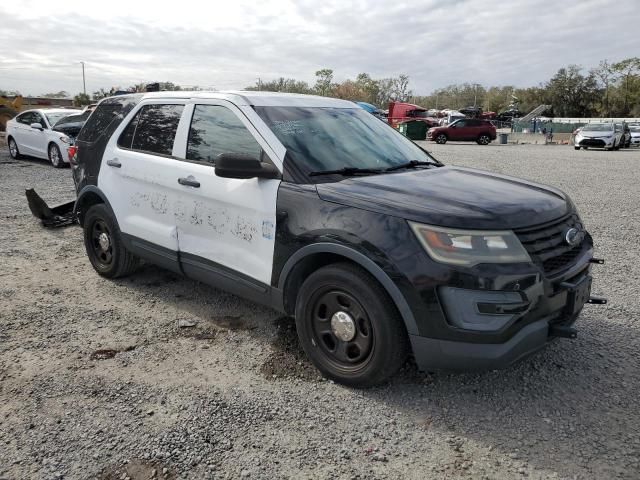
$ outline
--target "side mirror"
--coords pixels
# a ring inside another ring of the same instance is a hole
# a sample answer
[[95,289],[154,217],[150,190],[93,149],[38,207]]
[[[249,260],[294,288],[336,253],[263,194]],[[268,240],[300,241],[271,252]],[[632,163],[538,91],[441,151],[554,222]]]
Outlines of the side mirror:
[[33,129],[34,129],[42,131],[43,130],[43,126],[39,123],[33,123],[29,126]]
[[222,154],[217,157],[215,164],[215,174],[220,177],[242,179],[256,178],[275,179],[282,178],[279,170],[272,164],[260,161],[252,156],[243,154],[229,153],[231,154]]

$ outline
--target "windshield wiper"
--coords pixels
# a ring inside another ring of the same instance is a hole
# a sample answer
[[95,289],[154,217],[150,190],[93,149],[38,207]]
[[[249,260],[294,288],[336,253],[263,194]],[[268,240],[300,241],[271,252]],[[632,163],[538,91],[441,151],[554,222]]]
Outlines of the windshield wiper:
[[441,164],[431,161],[421,161],[413,160],[408,162],[393,166],[385,169],[384,172],[389,172],[398,170],[402,169],[415,168],[421,166],[441,166]]
[[344,168],[332,170],[316,171],[311,172],[307,175],[312,176],[339,174],[344,176],[348,176],[360,174],[378,174],[383,172],[383,170],[377,169],[364,168],[352,167],[342,167]]

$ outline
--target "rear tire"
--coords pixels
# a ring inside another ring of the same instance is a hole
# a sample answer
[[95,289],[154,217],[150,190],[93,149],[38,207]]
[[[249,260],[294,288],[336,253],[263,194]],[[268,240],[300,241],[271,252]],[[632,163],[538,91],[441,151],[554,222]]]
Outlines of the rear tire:
[[477,144],[486,146],[487,144],[488,146],[491,141],[491,140],[490,136],[485,134],[481,134],[478,138],[477,140]]
[[406,331],[395,306],[385,290],[374,278],[358,267],[348,263],[340,263],[324,267],[311,274],[302,285],[296,301],[295,315],[298,336],[301,344],[309,359],[324,376],[346,385],[354,387],[368,387],[384,382],[397,372],[405,362],[409,349]]
[[437,135],[435,141],[439,144],[444,144],[446,143],[448,139],[446,135],[442,133]]
[[48,154],[49,160],[54,167],[55,168],[61,168],[65,166],[65,162],[63,160],[62,155],[59,148],[55,143],[51,143],[48,148]]
[[97,204],[89,208],[84,217],[83,225],[85,246],[90,262],[97,273],[106,278],[115,278],[125,276],[133,272],[139,266],[139,259],[127,250],[123,244],[118,226],[107,207],[103,204]]
[[8,141],[10,155],[13,159],[18,160],[22,158],[22,156],[19,151],[18,146],[16,142],[13,138],[10,137]]
[[578,147],[574,146],[575,151],[576,150],[580,150],[581,147],[577,146]]

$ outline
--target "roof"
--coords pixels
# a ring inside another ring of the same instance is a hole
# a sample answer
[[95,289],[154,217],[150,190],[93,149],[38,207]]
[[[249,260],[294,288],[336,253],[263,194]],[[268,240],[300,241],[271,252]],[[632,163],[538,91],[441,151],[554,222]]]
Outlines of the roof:
[[359,108],[351,101],[327,97],[301,94],[274,92],[252,91],[213,91],[209,92],[201,91],[165,91],[157,92],[145,93],[143,99],[160,98],[195,98],[226,99],[238,105],[265,106],[289,106],[312,107],[355,108]]
[[30,111],[39,111],[47,113],[59,113],[66,112],[70,114],[68,115],[74,114],[76,112],[80,113],[79,112],[82,110],[75,108],[31,108],[20,112],[21,113],[27,112]]

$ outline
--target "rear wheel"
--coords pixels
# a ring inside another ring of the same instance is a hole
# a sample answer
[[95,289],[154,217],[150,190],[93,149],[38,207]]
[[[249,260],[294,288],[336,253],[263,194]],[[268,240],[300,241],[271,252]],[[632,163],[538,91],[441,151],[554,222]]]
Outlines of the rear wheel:
[[48,156],[51,163],[55,168],[61,168],[65,166],[59,147],[53,143],[48,146]]
[[370,275],[354,265],[344,263],[323,267],[308,277],[301,287],[296,303],[295,313],[297,330],[300,342],[308,357],[323,375],[340,383],[356,387],[367,387],[387,381],[403,364],[408,352],[408,341],[404,326],[392,301],[384,289]]
[[477,142],[480,145],[488,145],[491,141],[490,135],[482,134],[478,137]]
[[444,144],[446,143],[448,139],[446,135],[442,133],[441,133],[436,136],[436,143],[440,144]]
[[16,142],[13,138],[9,138],[8,142],[10,155],[13,159],[18,159],[22,158],[22,156],[19,151],[18,146]]
[[581,147],[577,146],[574,146],[575,151],[576,150],[580,150]]
[[127,250],[123,244],[118,226],[107,208],[104,204],[98,204],[89,208],[85,215],[83,224],[85,248],[90,261],[95,270],[101,275],[108,278],[114,278],[128,275],[136,269],[139,263],[139,259]]

